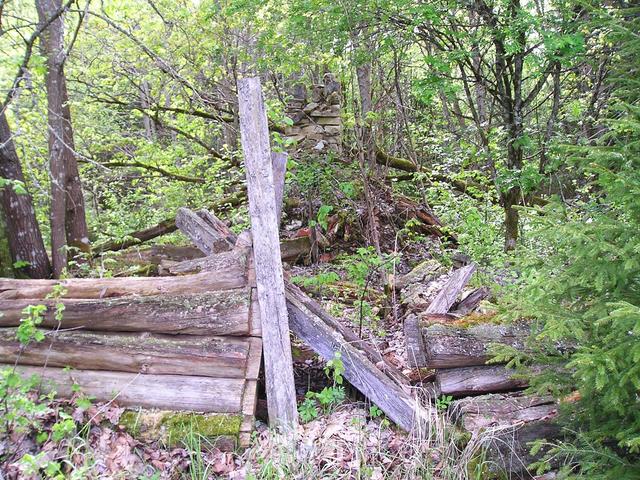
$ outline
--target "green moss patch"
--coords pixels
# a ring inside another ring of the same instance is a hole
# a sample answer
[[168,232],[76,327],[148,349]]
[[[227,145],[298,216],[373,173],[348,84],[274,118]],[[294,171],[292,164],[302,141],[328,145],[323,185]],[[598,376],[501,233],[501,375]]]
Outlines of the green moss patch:
[[237,437],[242,423],[242,415],[224,414],[204,414],[189,412],[146,410],[128,410],[123,413],[119,423],[133,436],[142,440],[152,441],[159,440],[168,445],[177,445],[182,443],[186,438],[192,434],[211,439],[218,437]]

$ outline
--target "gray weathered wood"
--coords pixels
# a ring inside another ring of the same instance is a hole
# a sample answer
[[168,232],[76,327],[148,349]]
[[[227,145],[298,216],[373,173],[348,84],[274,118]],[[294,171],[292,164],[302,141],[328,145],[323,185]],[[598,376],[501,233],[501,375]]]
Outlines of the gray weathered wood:
[[393,421],[402,428],[408,431],[418,424],[420,420],[427,417],[427,412],[423,411],[418,401],[388,376],[375,364],[371,362],[363,352],[356,348],[337,331],[312,312],[299,299],[301,293],[296,292],[293,288],[288,291],[289,324],[294,334],[310,346],[326,360],[332,360],[336,352],[340,352],[345,370],[344,376],[348,381],[373,402]]
[[[81,369],[166,375],[181,375],[226,378],[245,378],[249,357],[250,339],[244,338],[180,335],[180,336],[74,331],[48,331],[44,341],[31,343],[25,347],[16,341],[16,328],[1,328],[0,333],[0,362],[10,364],[59,367],[69,367]],[[251,375],[255,376],[255,368],[251,364],[252,370]]]
[[9,299],[42,299],[52,292],[55,285],[62,285],[67,292],[65,298],[106,298],[130,295],[167,295],[185,293],[198,293],[242,287],[246,285],[246,258],[237,252],[226,252],[209,257],[211,271],[194,275],[187,275],[179,278],[169,277],[148,277],[96,278],[75,278],[63,280],[21,280],[0,278],[0,298]]
[[58,301],[38,299],[0,300],[0,326],[16,326],[20,324],[22,310],[27,306],[34,303],[47,305],[47,310],[44,315],[43,326],[54,328],[59,324],[55,318],[55,304],[60,303],[65,305],[62,328],[82,328],[88,330],[132,332],[148,332],[176,334],[225,335],[248,335],[249,329],[250,289],[245,288],[232,290],[176,295],[170,294],[146,296],[131,296],[97,299],[62,299]]
[[521,377],[514,377],[514,371],[499,365],[492,365],[490,366],[481,366],[447,369],[441,369],[437,371],[436,386],[441,394],[457,397],[490,393],[497,393],[521,389],[528,386],[527,380]]
[[297,411],[283,274],[278,231],[279,221],[275,195],[268,126],[259,77],[251,77],[238,80],[238,95],[241,138],[245,163],[257,290],[261,316],[267,399],[271,424],[293,427],[297,424]]
[[481,287],[471,292],[460,301],[455,304],[451,313],[457,316],[464,316],[470,313],[479,305],[481,301],[490,296],[490,291],[488,287]]
[[426,309],[426,313],[446,314],[455,302],[459,294],[470,279],[476,269],[476,264],[471,264],[454,271],[449,280]]
[[271,156],[275,195],[276,217],[278,221],[278,228],[280,224],[282,214],[285,180],[286,170],[288,155],[282,152],[272,152]]
[[468,328],[460,328],[438,324],[429,326],[422,331],[425,345],[426,361],[425,367],[434,368],[449,368],[484,365],[490,358],[489,351],[489,346],[494,343],[502,344],[523,350],[530,332],[530,326],[524,324],[505,325],[483,324],[472,326]]
[[43,378],[43,390],[48,391],[56,391],[60,397],[69,397],[74,394],[73,385],[78,384],[82,392],[100,402],[115,400],[118,405],[175,410],[182,410],[202,412],[240,413],[245,380],[179,375],[157,375],[85,370],[69,370],[58,368],[28,367],[20,366],[15,370],[23,376],[37,375]]
[[420,367],[426,364],[423,339],[419,326],[419,318],[413,313],[407,316],[404,320],[404,332],[406,341],[408,364],[412,367]]
[[[186,208],[180,208],[176,215],[176,226],[192,240],[197,247],[207,255],[223,252],[228,250],[228,242],[219,233],[216,228],[218,227],[204,212],[201,216],[197,214]],[[202,216],[205,216],[204,220]]]
[[219,219],[208,210],[204,209],[196,211],[196,215],[200,217],[210,228],[209,234],[215,238],[216,246],[222,251],[230,250],[229,243],[234,236],[225,223]]
[[504,475],[509,478],[527,479],[533,477],[533,472],[528,471],[528,466],[548,452],[550,445],[546,445],[535,455],[531,455],[531,443],[542,438],[551,441],[561,437],[561,428],[556,422],[559,408],[548,398],[518,394],[498,394],[467,398],[454,402],[451,408],[453,415],[466,430],[476,435],[483,430],[482,439],[487,466],[491,477]]

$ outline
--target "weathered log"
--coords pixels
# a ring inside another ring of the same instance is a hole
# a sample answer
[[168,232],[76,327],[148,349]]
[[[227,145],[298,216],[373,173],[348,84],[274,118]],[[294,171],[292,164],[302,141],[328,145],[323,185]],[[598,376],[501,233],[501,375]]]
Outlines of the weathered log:
[[464,316],[472,312],[480,303],[483,300],[491,295],[488,287],[481,287],[471,292],[460,301],[455,303],[452,308],[451,313],[458,316]]
[[[281,258],[283,262],[295,262],[300,258],[309,255],[311,247],[311,242],[308,236],[289,239],[283,239],[280,244],[281,250]],[[212,270],[210,257],[205,257],[192,260],[188,260],[176,263],[163,262],[162,265],[170,275],[181,275],[197,273]]]
[[446,314],[455,302],[459,294],[470,279],[476,269],[476,265],[472,264],[454,271],[447,282],[426,309],[426,314]]
[[419,367],[426,364],[425,352],[425,348],[422,335],[420,330],[418,317],[414,314],[409,314],[404,320],[404,331],[406,342],[408,365],[414,368]]
[[229,250],[229,246],[227,240],[220,234],[220,229],[222,222],[207,212],[201,211],[199,215],[186,208],[181,208],[177,211],[175,222],[179,230],[187,235],[201,251],[207,255],[224,252]]
[[16,341],[16,328],[2,328],[0,332],[0,362],[10,364],[59,367],[70,367],[78,369],[101,370],[150,374],[189,375],[225,378],[244,378],[249,354],[250,340],[245,338],[182,335],[180,336],[94,332],[76,331],[48,331],[44,341],[31,343],[25,347]]
[[88,370],[72,370],[57,368],[29,367],[21,366],[16,368],[16,372],[23,376],[36,375],[43,378],[42,386],[46,392],[55,391],[60,397],[72,397],[75,393],[74,383],[80,387],[81,392],[99,402],[107,402],[113,400],[118,404],[124,406],[205,412],[232,413],[239,413],[241,409],[241,402],[245,385],[245,379],[233,379],[178,375],[158,375]]
[[208,257],[210,262],[209,266],[210,270],[205,273],[185,276],[178,279],[169,277],[143,278],[120,278],[49,280],[17,280],[0,278],[0,298],[9,299],[42,299],[52,292],[54,285],[62,285],[67,291],[65,297],[77,299],[84,298],[106,298],[130,295],[167,295],[187,293],[197,293],[237,288],[246,285],[246,256],[241,255],[237,252],[227,252]]
[[163,265],[167,263],[176,263],[193,259],[202,258],[204,255],[200,250],[192,246],[156,245],[150,246],[134,247],[126,251],[120,252],[115,254],[109,258],[110,263],[108,267],[110,271],[114,272],[114,276],[130,276],[131,267],[136,266],[141,270],[147,270],[145,276],[152,276],[161,275],[163,270]]
[[521,350],[525,348],[525,344],[530,332],[530,328],[526,323],[510,325],[502,325],[484,324],[472,326],[468,328],[457,328],[440,324],[432,325],[422,330],[426,360],[425,367],[434,368],[449,368],[484,365],[490,358],[488,351],[489,346],[494,343],[507,345]]
[[558,413],[557,405],[548,398],[529,396],[518,394],[487,395],[467,398],[454,402],[451,408],[453,415],[466,430],[475,434],[481,431],[487,432],[482,436],[487,464],[492,474],[508,473],[509,478],[532,478],[532,474],[527,467],[547,452],[550,446],[544,446],[534,457],[530,454],[531,442],[541,439],[551,440],[558,439],[561,435],[561,429],[555,421]]
[[[93,248],[94,256],[98,256],[103,253],[109,251],[116,251],[125,249],[143,242],[151,240],[160,236],[175,232],[178,228],[175,221],[175,217],[171,217],[149,228],[130,233],[125,240],[111,240],[98,245]],[[227,197],[221,199],[215,202],[209,207],[213,210],[222,209],[232,206],[236,206],[246,201],[246,192],[244,186],[240,186],[237,192]]]
[[479,366],[438,370],[436,378],[436,387],[441,394],[457,397],[490,393],[497,393],[518,390],[528,386],[528,381],[521,377],[516,377],[514,371],[495,364],[490,366]]
[[55,318],[56,303],[62,303],[65,307],[61,328],[79,328],[96,331],[146,332],[176,334],[223,335],[247,335],[249,331],[250,290],[245,288],[230,290],[178,295],[168,294],[145,296],[132,296],[97,299],[64,299],[58,300],[34,299],[0,300],[0,327],[16,326],[20,324],[21,312],[27,305],[36,304],[47,305],[47,310],[44,315],[43,326],[54,328],[59,324]]

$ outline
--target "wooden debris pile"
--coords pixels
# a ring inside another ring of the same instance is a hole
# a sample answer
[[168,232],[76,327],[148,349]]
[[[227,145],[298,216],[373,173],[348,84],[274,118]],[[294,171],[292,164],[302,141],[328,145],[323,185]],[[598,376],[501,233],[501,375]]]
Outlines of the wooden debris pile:
[[398,281],[403,303],[407,310],[404,323],[408,360],[412,367],[436,372],[430,378],[435,380],[428,387],[435,397],[457,400],[450,407],[455,418],[465,430],[472,434],[483,432],[483,438],[487,438],[487,454],[497,470],[509,472],[509,478],[531,478],[526,468],[545,451],[540,451],[535,458],[529,454],[531,442],[541,438],[552,439],[559,437],[559,427],[554,423],[558,406],[550,399],[522,394],[522,390],[528,386],[528,380],[499,364],[486,364],[491,358],[491,348],[495,345],[503,345],[522,351],[526,349],[531,327],[526,322],[508,325],[492,323],[484,316],[477,313],[468,317],[490,293],[486,287],[477,288],[458,299],[475,270],[473,263],[447,273],[438,262],[428,259]]

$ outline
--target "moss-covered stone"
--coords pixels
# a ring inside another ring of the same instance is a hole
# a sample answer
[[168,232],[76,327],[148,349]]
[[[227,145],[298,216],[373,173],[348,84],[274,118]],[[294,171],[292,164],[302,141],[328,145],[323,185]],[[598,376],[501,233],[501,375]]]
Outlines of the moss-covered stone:
[[133,436],[142,440],[150,441],[159,440],[168,445],[179,445],[189,436],[193,434],[213,440],[218,437],[238,437],[242,421],[242,415],[226,414],[204,414],[189,412],[184,412],[149,410],[128,410],[123,413],[119,423]]

